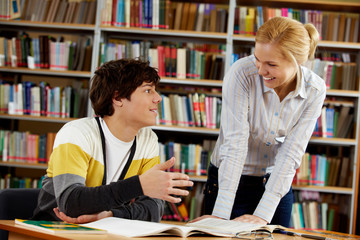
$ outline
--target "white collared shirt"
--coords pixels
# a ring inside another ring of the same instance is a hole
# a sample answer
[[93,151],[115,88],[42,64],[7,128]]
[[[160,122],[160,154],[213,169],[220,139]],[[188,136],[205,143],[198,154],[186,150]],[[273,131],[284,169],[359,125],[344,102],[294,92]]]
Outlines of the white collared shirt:
[[326,89],[325,82],[318,76],[305,67],[301,67],[301,81],[297,82],[296,89],[288,94],[281,102],[273,89],[266,87],[255,65],[255,57],[253,55],[241,59],[234,63],[224,78],[222,93],[222,108],[220,133],[210,162],[219,168],[219,191],[212,215],[228,219],[230,218],[235,196],[241,175],[263,176],[267,173],[272,173],[269,179],[263,196],[253,214],[270,222],[280,200],[289,190],[296,170],[301,165],[301,160],[314,129],[317,120],[320,115],[322,106],[326,95]]

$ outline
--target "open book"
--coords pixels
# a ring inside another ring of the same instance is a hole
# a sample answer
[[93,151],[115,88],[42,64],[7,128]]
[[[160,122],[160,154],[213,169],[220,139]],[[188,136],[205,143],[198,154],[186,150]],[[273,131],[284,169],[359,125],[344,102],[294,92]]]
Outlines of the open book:
[[110,217],[93,222],[81,225],[84,226],[107,230],[108,233],[129,237],[143,237],[148,236],[171,235],[185,237],[196,234],[206,234],[225,237],[233,237],[238,233],[248,233],[254,230],[265,230],[271,232],[275,229],[283,229],[283,227],[276,225],[259,225],[212,218],[207,218],[194,223],[189,223],[185,225],[177,225],[151,222],[136,220],[132,220]]
[[18,224],[46,232],[55,233],[67,233],[72,234],[76,233],[89,234],[104,234],[108,232],[105,230],[88,227],[82,226],[77,224],[73,224],[59,221],[49,221],[35,220],[31,220],[15,219],[15,223]]

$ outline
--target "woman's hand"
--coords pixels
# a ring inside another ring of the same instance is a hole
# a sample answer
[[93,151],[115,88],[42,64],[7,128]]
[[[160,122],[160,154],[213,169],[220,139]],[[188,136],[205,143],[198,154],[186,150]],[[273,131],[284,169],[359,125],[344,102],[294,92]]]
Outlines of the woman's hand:
[[61,211],[57,208],[54,208],[53,210],[58,218],[62,219],[61,220],[69,223],[80,224],[91,222],[102,219],[102,218],[111,217],[113,216],[113,213],[110,211],[104,211],[99,213],[93,214],[88,214],[80,215],[79,217],[75,218],[70,217],[65,214],[66,213],[60,212]]
[[204,215],[202,216],[201,216],[197,218],[190,221],[188,222],[191,223],[196,222],[206,218],[216,218],[221,219],[221,218],[216,216],[210,215]]
[[171,159],[163,163],[156,165],[149,170],[143,174],[139,176],[140,181],[143,191],[144,195],[148,196],[152,198],[156,198],[175,203],[181,202],[181,198],[174,197],[173,195],[181,196],[185,196],[189,193],[187,190],[179,189],[182,187],[188,187],[193,186],[193,182],[189,180],[189,176],[181,173],[169,172],[164,172],[173,166],[175,162],[175,158],[173,156]]
[[243,215],[239,217],[233,219],[233,221],[238,221],[245,222],[253,224],[266,225],[267,223],[268,222],[263,219],[254,215],[244,214],[246,215]]

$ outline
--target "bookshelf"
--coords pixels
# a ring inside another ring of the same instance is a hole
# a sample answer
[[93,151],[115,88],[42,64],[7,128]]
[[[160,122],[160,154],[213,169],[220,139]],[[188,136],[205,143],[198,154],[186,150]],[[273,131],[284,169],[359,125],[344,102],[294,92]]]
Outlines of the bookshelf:
[[[250,1],[244,0],[214,1],[199,0],[198,3],[213,3],[218,4],[219,8],[227,10],[227,22],[225,31],[203,31],[187,30],[173,27],[169,29],[157,29],[133,27],[119,27],[111,25],[102,18],[105,1],[97,1],[95,24],[62,23],[21,20],[0,20],[1,29],[14,31],[20,31],[25,27],[32,32],[77,35],[86,35],[92,37],[92,55],[90,67],[90,71],[60,71],[45,69],[33,69],[14,67],[0,67],[0,76],[16,76],[15,79],[19,79],[23,76],[37,77],[41,76],[59,79],[54,82],[59,82],[64,79],[89,79],[101,60],[101,43],[106,43],[111,39],[116,39],[124,41],[149,41],[153,43],[159,41],[168,43],[207,44],[226,46],[222,53],[223,57],[223,71],[226,72],[233,60],[233,53],[240,46],[251,50],[254,44],[254,36],[234,33],[236,13],[237,7],[242,6],[252,7],[261,6],[276,8],[291,8],[356,13],[360,13],[360,3],[356,2],[326,1],[319,0],[311,1],[281,0],[268,0]],[[359,165],[358,161],[359,135],[357,124],[359,123],[359,102],[360,94],[359,90],[349,90],[329,89],[326,98],[341,99],[337,101],[353,101],[355,127],[351,138],[334,138],[312,137],[308,146],[323,146],[349,149],[348,156],[351,160],[350,168],[352,172],[351,187],[321,186],[311,186],[293,185],[294,190],[303,190],[322,193],[330,193],[344,196],[348,199],[349,209],[347,213],[349,217],[348,232],[355,232],[357,206]],[[214,89],[221,89],[222,83],[222,78],[214,79],[199,79],[162,76],[160,92],[166,95],[173,93],[185,95],[203,88],[207,95],[221,97],[221,91],[210,92]],[[75,118],[61,118],[44,116],[12,115],[0,112],[1,128],[16,130],[20,129],[24,131],[31,127],[38,131],[45,125],[52,125],[41,131],[55,131],[65,123]],[[168,125],[159,124],[151,128],[159,135],[159,139],[165,141],[169,138],[185,142],[190,138],[198,143],[203,139],[216,140],[219,130],[203,127]],[[319,43],[319,51],[349,52],[356,56],[355,61],[359,67],[360,57],[360,42],[349,42],[324,40]],[[0,162],[0,169],[13,169],[22,168],[30,170],[34,169],[46,170],[46,164],[33,164]],[[201,183],[206,182],[206,176],[191,176],[192,180]],[[91,115],[91,107],[87,104],[88,115]],[[174,5],[181,2],[176,0],[170,3]],[[357,80],[359,77],[359,69],[357,69]],[[182,1],[186,4],[191,1]],[[182,87],[191,87],[191,89]]]

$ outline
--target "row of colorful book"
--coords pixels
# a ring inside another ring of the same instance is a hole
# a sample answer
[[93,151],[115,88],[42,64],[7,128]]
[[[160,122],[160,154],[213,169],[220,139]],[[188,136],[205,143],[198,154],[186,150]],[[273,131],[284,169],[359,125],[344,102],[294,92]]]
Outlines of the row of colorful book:
[[313,71],[318,75],[325,81],[327,89],[332,89],[353,90],[357,90],[358,86],[357,79],[357,64],[354,62],[345,63],[343,62],[337,62],[322,60],[316,58],[308,61],[303,65],[305,66]]
[[0,189],[19,188],[41,188],[42,186],[42,178],[39,179],[35,178],[27,178],[29,177],[22,178],[11,176],[10,172],[9,174],[5,174],[2,178],[0,175]]
[[86,116],[87,109],[88,89],[83,87],[76,86],[74,87],[70,86],[62,87],[58,86],[52,87],[46,82],[40,82],[39,84],[29,81],[16,84],[0,80],[0,90],[1,94],[0,99],[0,113],[5,113],[17,115],[47,116],[52,117],[67,118],[71,117],[76,118]]
[[169,202],[166,201],[164,205],[164,213],[162,217],[162,220],[169,221],[176,221],[187,222],[189,219],[189,215],[187,207],[184,202],[177,204]]
[[169,221],[184,221],[182,222],[190,221],[194,219],[203,215],[204,214],[203,209],[203,200],[204,196],[203,192],[205,183],[203,182],[194,182],[194,186],[189,189],[190,194],[186,197],[182,197],[181,203],[173,204],[166,202],[164,208],[164,212],[162,220]]
[[183,79],[185,78],[198,79],[215,79],[220,80],[224,77],[225,54],[226,48],[224,44],[210,44],[178,43],[172,43],[145,41],[131,41],[115,39],[110,39],[108,43],[100,43],[100,65],[107,61],[125,58],[140,58],[144,60],[149,61],[152,66],[158,69],[159,76],[164,77],[171,77]]
[[352,130],[354,125],[354,106],[353,102],[349,101],[326,101],[325,99],[325,104],[322,109],[321,114],[316,123],[315,130],[314,128],[313,136],[321,137],[326,138],[352,138],[353,134]]
[[347,214],[350,198],[347,196],[341,196],[337,194],[320,193],[316,191],[295,191],[295,201],[293,204],[290,227],[297,229],[326,230],[331,231],[348,232],[347,225],[350,217]]
[[194,94],[189,93],[188,95],[171,94],[167,95],[162,94],[162,100],[158,107],[158,123],[162,125],[189,126],[204,127],[212,129],[220,128],[221,106],[222,102],[221,98],[212,96],[207,96],[204,94],[192,93]]
[[300,186],[303,185],[328,186],[349,187],[349,189],[352,185],[351,179],[352,179],[351,163],[350,158],[337,156],[335,157],[316,154],[305,153],[302,158],[300,167],[297,170],[294,178],[293,183]]
[[178,143],[171,141],[164,143],[159,143],[160,153],[160,161],[164,162],[174,156],[175,158],[175,165],[169,170],[175,172],[181,172],[190,175],[194,175],[198,176],[202,175],[206,175],[208,166],[210,161],[211,154],[215,144],[215,141],[211,140],[204,140],[202,145],[198,144],[186,144]]
[[242,34],[254,36],[261,25],[269,19],[276,16],[288,17],[299,21],[303,23],[312,23],[317,29],[320,34],[320,38],[323,40],[346,42],[360,42],[359,33],[359,13],[343,13],[324,11],[302,9],[284,8],[273,8],[265,6],[250,7],[246,6],[238,6],[235,11],[234,34]]
[[90,67],[92,52],[92,38],[85,36],[79,36],[76,41],[65,41],[63,37],[59,37],[56,39],[48,35],[41,35],[35,38],[30,38],[28,34],[23,33],[19,36],[10,38],[0,37],[0,67],[26,67],[32,69],[44,69],[59,70],[63,71],[67,70],[86,71],[90,71]]
[[107,0],[103,2],[101,18],[101,25],[106,26],[129,27],[134,27],[158,29],[166,29],[183,30],[196,31],[219,32],[226,32],[228,9],[227,11],[227,6],[223,6],[209,3],[173,2],[169,0]]
[[29,132],[24,132],[4,130],[0,130],[0,153],[1,157],[0,160],[3,162],[9,162],[32,163],[48,163],[56,135],[56,133],[49,132],[45,134],[33,134]]
[[97,0],[78,0],[74,1],[72,0],[0,0],[0,20],[11,20],[16,19],[28,21],[45,22],[69,23],[80,24],[94,24],[95,22]]

